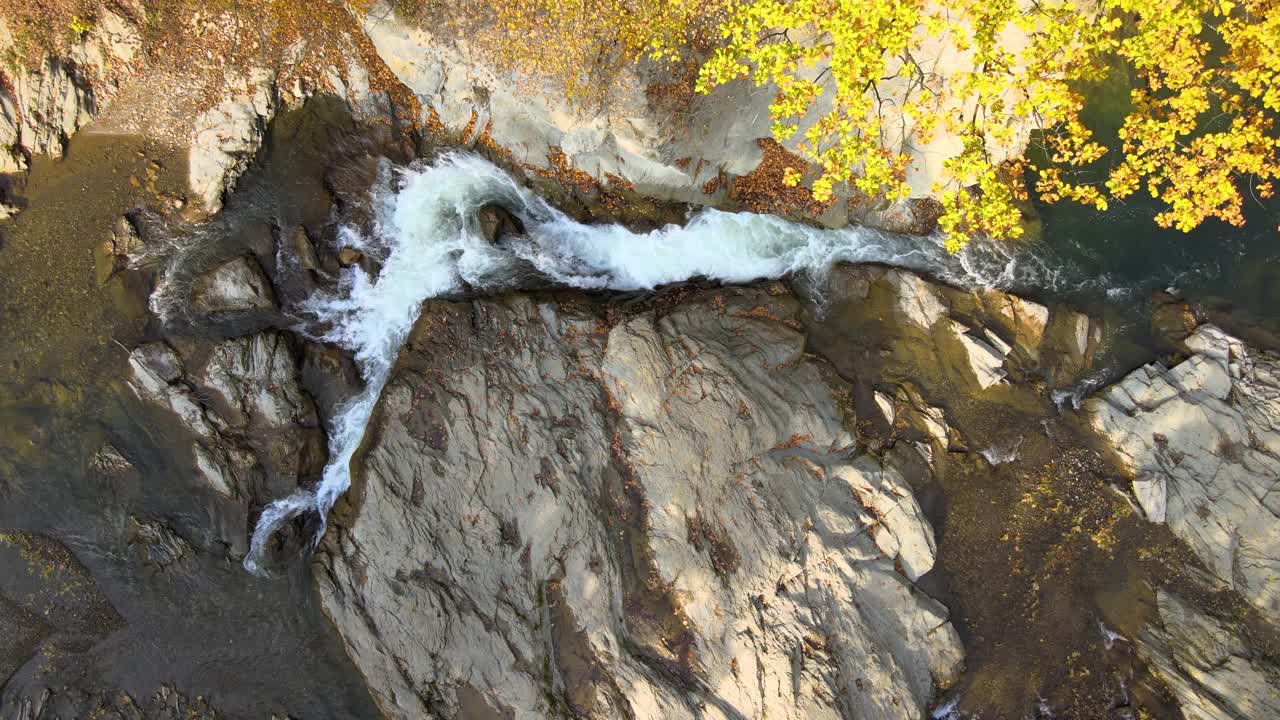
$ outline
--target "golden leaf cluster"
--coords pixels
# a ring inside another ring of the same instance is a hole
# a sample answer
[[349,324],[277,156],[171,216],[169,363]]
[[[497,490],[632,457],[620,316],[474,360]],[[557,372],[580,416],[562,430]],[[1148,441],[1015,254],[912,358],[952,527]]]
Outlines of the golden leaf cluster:
[[[1034,188],[1045,202],[1068,200],[1103,209],[1143,188],[1165,206],[1155,221],[1186,231],[1213,217],[1235,225],[1242,224],[1242,188],[1250,184],[1257,197],[1270,197],[1280,166],[1275,122],[1280,103],[1280,0],[744,0],[740,1],[720,27],[721,45],[701,69],[697,90],[706,93],[727,82],[748,78],[778,88],[772,110],[774,138],[784,142],[799,137],[798,152],[817,167],[811,189],[815,200],[828,201],[837,187],[846,182],[856,193],[893,199],[907,197],[906,173],[912,161],[890,121],[911,126],[915,144],[928,144],[940,127],[959,138],[960,149],[943,161],[944,177],[933,189],[944,207],[939,223],[954,251],[977,233],[1012,239],[1022,234],[1020,205],[1028,198],[1023,161],[1000,162],[998,149],[1016,145],[1022,128],[1040,127],[1049,163],[1037,169]],[[1084,86],[1103,80],[1117,63],[1135,69],[1138,80],[1116,149],[1101,145],[1081,119]],[[967,58],[966,70],[938,73],[936,58],[949,53]],[[791,169],[784,179],[789,186],[801,183],[801,172]],[[1104,157],[1111,161],[1101,173],[1095,170]]]

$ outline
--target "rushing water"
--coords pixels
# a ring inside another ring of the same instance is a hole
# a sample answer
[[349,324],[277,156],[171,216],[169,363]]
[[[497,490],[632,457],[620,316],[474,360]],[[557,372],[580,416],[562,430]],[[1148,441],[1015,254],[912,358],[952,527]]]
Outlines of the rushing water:
[[[352,350],[366,387],[340,411],[330,427],[331,458],[317,487],[301,489],[265,509],[256,528],[244,567],[261,575],[265,544],[288,520],[313,511],[320,517],[319,539],[328,512],[350,485],[350,463],[401,346],[424,300],[465,289],[508,288],[513,277],[529,266],[553,284],[591,290],[644,290],[697,277],[732,283],[802,274],[818,279],[836,263],[879,263],[924,272],[952,284],[969,288],[999,288],[1040,297],[1067,298],[1096,311],[1112,314],[1112,337],[1145,333],[1145,316],[1133,311],[1152,289],[1214,275],[1197,266],[1121,266],[1119,276],[1090,265],[1098,251],[1094,235],[1064,243],[1017,244],[976,240],[959,254],[948,254],[940,236],[906,236],[863,228],[821,229],[767,215],[701,210],[686,223],[639,234],[619,225],[584,225],[559,212],[490,163],[474,155],[453,152],[432,163],[392,171],[388,165],[374,197],[375,221],[370,236],[343,227],[342,241],[380,260],[382,270],[373,277],[357,266],[347,270],[337,294],[313,297],[301,310],[326,329],[319,338]],[[1063,408],[1130,368],[1134,357],[1147,357],[1149,350],[1136,344],[1130,353],[1118,352],[1075,387],[1056,391],[1055,398]],[[526,236],[495,245],[482,238],[476,212],[487,203],[498,203],[516,214],[526,226]]]
[[[338,293],[314,296],[302,310],[329,328],[321,338],[353,351],[366,388],[344,406],[330,427],[331,459],[315,489],[304,488],[266,508],[257,525],[244,567],[260,575],[265,544],[284,523],[304,513],[317,512],[321,522],[350,485],[350,463],[404,339],[425,299],[462,290],[500,285],[522,266],[530,266],[555,284],[591,290],[641,290],[698,277],[731,283],[801,274],[818,277],[838,262],[875,262],[927,272],[956,285],[1058,291],[1075,280],[1068,266],[1016,245],[976,242],[959,255],[948,254],[940,238],[909,237],[862,228],[826,230],[789,222],[773,216],[703,210],[684,224],[638,234],[618,225],[584,225],[559,212],[485,160],[468,154],[449,154],[434,162],[399,171],[398,182],[384,182],[374,196],[375,222],[370,237],[344,227],[342,241],[382,261],[376,277],[356,266],[347,270]],[[476,215],[484,203],[500,203],[522,219],[528,235],[496,246],[482,237]]]

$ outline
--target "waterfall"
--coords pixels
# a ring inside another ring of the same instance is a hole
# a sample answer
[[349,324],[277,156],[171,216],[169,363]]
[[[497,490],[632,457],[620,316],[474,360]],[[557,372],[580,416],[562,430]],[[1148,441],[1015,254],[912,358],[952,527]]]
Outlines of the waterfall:
[[[342,241],[382,260],[380,273],[372,277],[356,266],[346,270],[337,294],[318,294],[303,308],[330,328],[321,338],[352,351],[365,383],[364,390],[339,410],[329,429],[331,458],[318,485],[270,504],[258,521],[244,566],[260,575],[265,544],[284,523],[304,513],[315,512],[323,524],[331,508],[350,486],[350,464],[402,344],[425,300],[469,286],[483,288],[510,274],[520,262],[528,263],[556,284],[585,289],[640,290],[701,276],[731,284],[800,273],[819,277],[837,262],[874,262],[927,272],[949,282],[968,287],[1033,287],[1052,290],[1063,281],[1062,268],[1015,245],[976,242],[957,255],[948,254],[940,237],[912,237],[860,228],[827,230],[794,223],[769,215],[702,210],[685,224],[638,234],[618,225],[584,225],[559,212],[490,163],[473,155],[457,153],[401,170],[397,189],[377,191],[374,198],[375,219],[370,237],[343,227]],[[528,235],[496,247],[482,238],[475,213],[484,203],[500,203],[522,219]]]

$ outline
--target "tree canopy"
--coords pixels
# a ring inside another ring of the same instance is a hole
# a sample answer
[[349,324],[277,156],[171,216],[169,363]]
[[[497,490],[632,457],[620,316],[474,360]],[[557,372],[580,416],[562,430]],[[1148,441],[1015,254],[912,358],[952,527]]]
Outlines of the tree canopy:
[[[954,249],[976,232],[1007,239],[1021,235],[1019,204],[1031,186],[1045,202],[1071,200],[1104,209],[1144,189],[1164,205],[1155,222],[1187,231],[1209,218],[1242,225],[1244,192],[1269,198],[1280,167],[1275,121],[1280,105],[1280,3],[1275,0],[815,0],[743,0],[721,26],[722,44],[702,67],[697,90],[707,93],[730,81],[749,78],[779,88],[772,110],[774,138],[785,142],[802,131],[799,153],[819,168],[811,188],[816,198],[828,198],[841,182],[870,197],[905,198],[909,153],[888,141],[894,129],[885,125],[886,109],[913,129],[916,143],[928,143],[941,126],[961,140],[933,190],[945,207],[940,223]],[[1115,148],[1104,147],[1081,119],[1085,89],[1123,62],[1135,71],[1138,81]],[[1002,162],[996,149],[1014,143],[1020,128],[1037,127],[1049,161],[1034,169],[1033,183],[1025,178],[1026,162],[1016,157]],[[937,72],[936,59],[948,53],[969,59],[948,75]],[[787,181],[799,184],[805,175],[797,167]]]
[[[928,191],[943,204],[939,223],[954,250],[976,234],[1013,239],[1023,234],[1022,209],[1032,193],[1045,202],[1075,201],[1101,210],[1143,191],[1158,201],[1157,224],[1188,231],[1211,218],[1242,225],[1245,199],[1270,197],[1280,168],[1280,143],[1275,126],[1280,104],[1280,0],[509,0],[505,2],[396,0],[396,4],[429,8],[434,23],[449,15],[458,35],[487,50],[499,67],[560,86],[571,98],[584,99],[614,79],[619,69],[642,59],[680,63],[682,77],[696,78],[696,92],[713,93],[726,83],[750,81],[777,89],[770,108],[773,137],[810,164],[786,169],[784,183],[807,188],[822,205],[842,196],[864,202],[905,198],[914,190],[908,183],[925,147],[936,165],[914,175],[937,181]],[[1117,137],[1097,137],[1083,118],[1087,92],[1119,69],[1135,78]]]

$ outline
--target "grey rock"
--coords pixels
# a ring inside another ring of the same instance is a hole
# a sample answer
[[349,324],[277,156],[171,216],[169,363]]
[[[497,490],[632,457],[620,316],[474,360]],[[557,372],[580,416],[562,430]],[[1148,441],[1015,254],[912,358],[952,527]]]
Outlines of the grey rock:
[[971,330],[963,324],[953,320],[950,324],[951,329],[963,348],[963,355],[980,389],[984,390],[1002,381],[1008,373],[1004,369],[1005,355],[986,341],[970,334]]
[[191,552],[189,545],[169,527],[157,522],[142,521],[130,516],[129,525],[129,543],[142,561],[163,570],[176,563]]
[[936,322],[947,314],[947,310],[934,286],[913,273],[899,270],[884,271],[883,279],[893,291],[897,300],[897,309],[904,319],[927,331]]
[[[198,478],[225,498],[249,505],[260,505],[295,490],[299,481],[317,474],[326,457],[325,440],[314,404],[299,383],[299,360],[286,335],[276,332],[266,332],[212,343],[181,343],[183,359],[162,342],[140,346],[131,354],[131,385],[139,397],[173,412],[182,426],[194,437],[192,463]],[[236,536],[233,545],[243,544],[244,536]]]
[[138,346],[131,355],[131,361],[135,361],[156,378],[166,384],[173,383],[181,377],[184,371],[182,361],[173,349],[163,342],[154,342]]
[[12,76],[12,95],[0,84],[0,172],[17,172],[26,168],[25,156],[40,154],[60,157],[70,136],[92,120],[95,110],[94,94],[87,79],[74,64],[64,59],[51,58],[38,70],[33,72],[23,68],[16,69]]
[[1148,625],[1138,635],[1136,645],[1139,656],[1159,674],[1179,702],[1184,717],[1188,720],[1257,720],[1280,717],[1280,697],[1275,690],[1280,684],[1280,669],[1251,651],[1232,626],[1209,616],[1179,596],[1161,590],[1157,592],[1159,622]]
[[[94,119],[100,108],[101,94],[94,89],[98,86],[110,87],[121,66],[131,63],[141,48],[141,33],[131,21],[107,8],[99,8],[95,14],[93,27],[72,43],[65,57],[50,57],[38,68],[33,70],[14,62],[5,69],[9,83],[0,83],[0,174],[23,172],[27,168],[27,157],[45,154],[59,158],[69,137]],[[0,56],[5,55],[15,41],[5,19],[0,17]]]
[[309,400],[302,392],[297,380],[297,362],[283,335],[274,331],[224,341],[216,345],[202,366],[192,372],[191,381],[201,392],[205,403],[216,415],[221,426],[258,431],[285,427],[294,423],[304,426],[314,426],[316,422],[314,410]]
[[131,221],[127,217],[121,216],[115,223],[111,232],[112,251],[114,255],[128,259],[133,259],[140,255],[145,249],[144,244],[137,230]]
[[115,476],[120,475],[133,469],[133,465],[115,447],[108,443],[97,450],[90,459],[90,466],[94,471],[106,476]]
[[1280,357],[1256,351],[1211,325],[1202,325],[1184,342],[1192,356],[1170,369],[1154,364],[1140,368],[1084,404],[1092,425],[1108,440],[1134,479],[1134,492],[1149,520],[1167,523],[1223,581],[1273,618],[1280,618],[1280,498],[1276,491],[1276,478],[1280,476]]
[[897,468],[855,453],[824,366],[805,356],[803,336],[788,325],[799,312],[795,299],[754,289],[725,291],[727,311],[719,313],[705,295],[661,315],[646,311],[608,328],[582,297],[559,304],[520,296],[470,303],[427,303],[373,417],[365,449],[354,461],[357,480],[350,508],[338,511],[316,579],[323,603],[384,714],[399,719],[429,714],[541,718],[561,707],[587,717],[677,718],[702,716],[800,718],[846,717],[916,718],[960,670],[962,651],[945,609],[910,584],[934,564],[934,535]]
[[191,307],[198,313],[218,313],[275,308],[275,299],[270,282],[255,259],[249,256],[242,256],[226,263],[196,279],[193,284]]
[[257,67],[244,75],[228,75],[225,79],[225,93],[221,101],[195,118],[188,158],[189,185],[194,196],[201,201],[206,212],[211,215],[221,209],[223,192],[233,189],[238,178],[246,169],[256,154],[263,139],[266,125],[274,116],[279,104],[272,72]]
[[299,482],[317,473],[325,460],[324,438],[314,404],[299,383],[299,359],[284,333],[266,332],[222,341],[206,351],[192,352],[187,376],[218,435],[212,457],[206,459],[206,465],[217,466],[219,453],[224,457],[223,466],[239,469],[231,474],[244,480],[237,483],[238,495],[246,496],[252,503],[263,503],[293,491]]
[[1083,313],[1060,306],[1055,308],[1045,332],[1041,348],[1041,355],[1051,383],[1058,386],[1064,386],[1076,380],[1086,371],[1092,367],[1094,356],[1101,342],[1103,329],[1102,323]]

